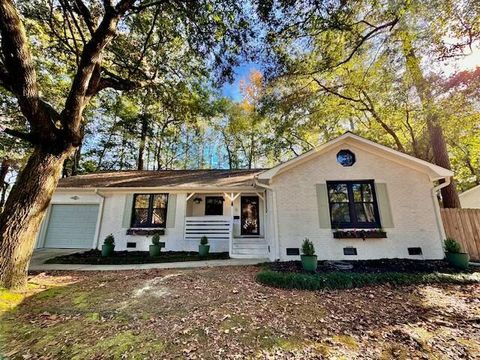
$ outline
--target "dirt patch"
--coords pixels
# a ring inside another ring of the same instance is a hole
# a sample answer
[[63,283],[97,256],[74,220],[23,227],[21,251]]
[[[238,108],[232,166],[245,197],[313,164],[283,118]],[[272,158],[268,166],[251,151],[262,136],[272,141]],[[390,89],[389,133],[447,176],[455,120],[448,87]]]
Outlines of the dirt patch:
[[292,291],[265,287],[253,281],[259,267],[251,266],[188,270],[158,270],[80,273],[53,272],[34,278],[36,290],[25,295],[20,302],[4,310],[0,320],[0,353],[11,359],[172,359],[176,358],[197,359],[273,358],[278,359],[340,359],[404,359],[411,358],[474,359],[479,357],[480,333],[479,329],[480,285],[405,286],[400,288],[386,285],[356,289],[318,292]]

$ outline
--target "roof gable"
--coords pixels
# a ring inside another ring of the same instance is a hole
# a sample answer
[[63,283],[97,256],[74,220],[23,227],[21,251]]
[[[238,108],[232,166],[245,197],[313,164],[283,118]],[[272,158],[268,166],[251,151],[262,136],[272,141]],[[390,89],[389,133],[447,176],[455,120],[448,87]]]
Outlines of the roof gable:
[[346,133],[312,150],[263,172],[256,177],[260,180],[269,180],[276,176],[318,156],[325,153],[331,149],[342,144],[355,146],[367,151],[404,165],[422,172],[426,173],[432,181],[453,176],[452,171],[428,162],[392,149],[361,137],[350,132]]

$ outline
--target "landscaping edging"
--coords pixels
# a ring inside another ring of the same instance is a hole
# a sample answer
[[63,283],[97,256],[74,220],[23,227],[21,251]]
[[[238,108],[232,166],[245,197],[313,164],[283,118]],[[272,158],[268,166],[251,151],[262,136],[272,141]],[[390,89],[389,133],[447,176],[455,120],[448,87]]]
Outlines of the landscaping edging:
[[463,284],[480,283],[480,273],[458,273],[454,274],[440,273],[403,273],[395,272],[373,273],[336,272],[320,273],[313,274],[286,272],[280,272],[264,269],[256,275],[256,281],[262,284],[278,288],[306,290],[316,290],[339,289],[356,288],[365,286],[383,284],[387,283],[395,285],[405,285],[439,283]]

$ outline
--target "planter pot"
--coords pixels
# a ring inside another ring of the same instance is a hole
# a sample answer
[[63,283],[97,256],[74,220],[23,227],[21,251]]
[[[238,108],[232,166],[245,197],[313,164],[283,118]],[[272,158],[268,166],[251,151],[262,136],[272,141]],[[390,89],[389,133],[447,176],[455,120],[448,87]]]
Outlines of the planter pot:
[[208,255],[210,247],[210,245],[204,245],[200,244],[199,247],[199,256],[204,257]]
[[161,250],[161,249],[160,245],[153,245],[153,244],[149,246],[149,253],[150,257],[156,257],[160,256]]
[[449,263],[455,267],[462,269],[464,269],[468,268],[469,258],[469,257],[468,253],[450,253],[446,252],[446,258]]
[[301,255],[301,260],[303,268],[305,271],[314,272],[316,271],[318,263],[317,260],[317,256],[315,255],[310,256],[306,255]]
[[102,257],[107,257],[112,255],[113,254],[115,245],[113,244],[103,244],[102,247],[102,252],[101,250]]

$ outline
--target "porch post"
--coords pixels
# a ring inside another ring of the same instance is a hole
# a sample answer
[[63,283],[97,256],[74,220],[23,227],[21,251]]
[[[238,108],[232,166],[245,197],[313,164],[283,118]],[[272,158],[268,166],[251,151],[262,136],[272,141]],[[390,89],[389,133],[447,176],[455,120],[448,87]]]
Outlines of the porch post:
[[229,253],[230,257],[233,251],[233,232],[234,212],[234,195],[232,191],[230,198],[230,223],[229,242]]

